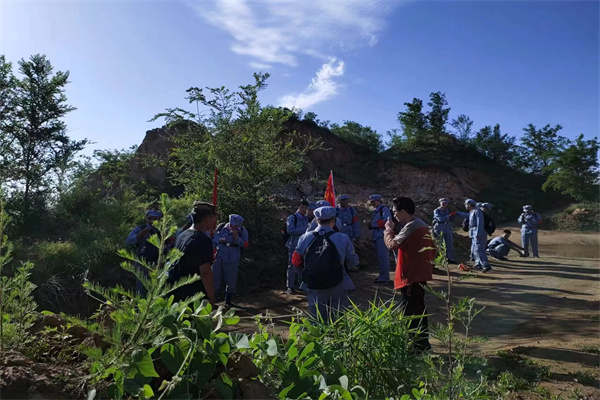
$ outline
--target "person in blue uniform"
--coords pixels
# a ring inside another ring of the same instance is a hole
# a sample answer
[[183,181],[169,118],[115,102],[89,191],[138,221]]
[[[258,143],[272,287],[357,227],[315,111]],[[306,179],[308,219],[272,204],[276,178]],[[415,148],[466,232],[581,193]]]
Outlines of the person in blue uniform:
[[440,206],[434,210],[433,227],[434,233],[444,241],[446,248],[446,256],[449,264],[458,264],[455,260],[453,245],[453,235],[452,222],[456,213],[457,212],[451,212],[448,208],[449,200],[446,198],[440,198],[439,201]]
[[243,227],[244,218],[236,214],[230,214],[228,223],[218,227],[213,237],[213,241],[216,246],[215,260],[212,266],[212,270],[214,281],[214,291],[218,294],[222,281],[225,285],[225,303],[228,307],[232,305],[232,297],[236,293],[238,273],[241,256],[241,249],[247,248],[249,244],[249,239],[248,230]]
[[377,279],[375,279],[374,283],[379,284],[388,284],[390,281],[389,277],[390,267],[390,251],[386,246],[384,240],[384,235],[385,223],[392,218],[392,216],[389,208],[383,204],[381,194],[372,194],[369,198],[370,205],[374,208],[371,220],[366,220],[364,221],[372,232],[372,241],[373,241],[376,253],[379,271],[379,275]]
[[511,249],[515,250],[522,257],[524,256],[523,249],[511,241],[509,239],[511,235],[511,230],[504,230],[502,235],[494,238],[488,243],[487,248],[487,253],[496,259],[504,261],[508,261],[507,257],[506,257]]
[[[335,320],[338,313],[349,306],[349,291],[354,290],[355,287],[345,268],[357,266],[360,261],[354,250],[352,242],[348,236],[342,233],[334,231],[336,215],[336,208],[326,206],[315,209],[315,217],[318,222],[318,227],[313,231],[305,233],[300,239],[292,258],[293,266],[303,269],[303,277],[307,287],[309,312],[313,317],[326,321]],[[331,258],[319,258],[320,254],[327,255],[327,248],[336,255]],[[323,246],[310,246],[317,239]]]
[[302,200],[300,203],[296,212],[288,217],[286,223],[286,229],[289,236],[285,246],[288,248],[288,263],[286,279],[286,294],[292,294],[295,288],[296,290],[301,282],[301,278],[298,272],[292,264],[292,257],[299,239],[306,231],[308,226],[307,211],[310,203],[306,200]]
[[341,195],[339,198],[340,205],[337,209],[337,216],[341,222],[342,226],[341,232],[346,234],[352,241],[356,238],[360,237],[360,225],[358,216],[356,211],[353,207],[349,205],[349,196],[345,195]]
[[477,207],[477,203],[472,199],[467,199],[465,202],[465,207],[469,212],[469,236],[472,241],[472,254],[475,259],[474,269],[486,272],[493,270],[489,263],[486,252],[487,236],[484,226],[484,218],[482,209]]
[[523,213],[519,216],[518,221],[522,226],[521,230],[522,244],[523,250],[524,248],[525,257],[529,257],[529,245],[531,242],[531,248],[534,258],[539,258],[538,247],[538,225],[542,223],[541,215],[534,211],[531,205],[525,205],[523,208]]
[[[308,225],[306,232],[314,231],[318,226],[317,220],[315,217]],[[318,208],[328,206],[326,207],[331,207],[331,205],[328,201],[324,200],[320,200],[315,203],[315,207]],[[337,232],[341,232],[342,230],[342,223],[340,219],[336,217],[335,220],[335,228],[334,228]]]
[[[144,224],[136,227],[132,230],[126,239],[125,243],[129,246],[135,246],[135,254],[139,259],[143,258],[148,263],[157,263],[159,256],[159,249],[148,241],[153,234],[160,235],[160,231],[154,226],[154,223],[162,218],[163,216],[162,212],[156,209],[148,209],[145,216],[146,219]],[[146,295],[146,290],[140,281],[136,279],[136,292],[141,295]],[[136,262],[135,268],[147,276],[148,272],[146,268]]]

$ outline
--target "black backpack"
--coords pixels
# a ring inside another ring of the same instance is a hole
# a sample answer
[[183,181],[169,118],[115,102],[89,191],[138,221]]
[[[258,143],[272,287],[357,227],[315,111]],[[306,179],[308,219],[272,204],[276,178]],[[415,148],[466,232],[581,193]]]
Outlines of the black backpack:
[[[282,238],[282,241],[286,244],[291,235],[287,232],[287,218],[283,223],[282,228],[280,233]],[[294,217],[294,228],[297,224],[297,216],[295,213],[291,215],[295,216]]]
[[485,212],[483,213],[484,217],[484,230],[486,231],[488,235],[492,235],[495,231],[496,230],[496,226],[495,222],[492,217],[487,214]]
[[465,232],[468,232],[469,230],[469,217],[468,217],[464,219],[461,226],[462,226],[462,230]]
[[328,232],[324,235],[320,235],[319,232],[313,232],[315,237],[308,247],[304,256],[304,267],[302,273],[302,281],[307,284],[308,288],[314,290],[329,289],[340,283],[343,279],[343,267],[340,263],[338,252],[330,238],[336,232]]
[[[136,250],[136,254],[138,258],[143,258],[149,263],[157,262],[159,257],[159,249],[148,241],[149,238],[155,234],[161,233],[157,229],[153,227],[148,237],[141,241],[138,245]],[[146,228],[146,225],[139,225],[142,229]]]

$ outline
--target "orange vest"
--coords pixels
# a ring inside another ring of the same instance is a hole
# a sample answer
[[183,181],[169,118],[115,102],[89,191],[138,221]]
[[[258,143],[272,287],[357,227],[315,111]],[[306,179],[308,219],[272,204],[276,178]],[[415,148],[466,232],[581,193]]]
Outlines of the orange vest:
[[[433,266],[433,261],[435,257],[434,243],[432,239],[428,237],[431,233],[428,227],[421,227],[410,234],[404,241],[398,250],[397,265],[395,273],[394,286],[396,290],[416,282],[422,282],[432,280]],[[420,250],[427,247],[433,248],[422,251]]]

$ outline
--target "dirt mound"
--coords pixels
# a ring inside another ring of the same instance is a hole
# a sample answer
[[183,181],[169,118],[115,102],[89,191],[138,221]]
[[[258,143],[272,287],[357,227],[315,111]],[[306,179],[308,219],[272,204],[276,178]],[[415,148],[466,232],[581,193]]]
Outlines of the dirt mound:
[[600,204],[577,204],[569,207],[562,212],[553,215],[546,219],[548,223],[547,227],[551,229],[567,231],[575,231],[596,232],[600,231]]

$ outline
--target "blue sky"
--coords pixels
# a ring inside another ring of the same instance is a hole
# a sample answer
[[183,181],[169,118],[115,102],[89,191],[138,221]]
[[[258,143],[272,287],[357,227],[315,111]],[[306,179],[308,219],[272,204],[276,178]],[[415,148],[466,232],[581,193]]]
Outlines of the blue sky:
[[67,93],[70,103],[79,109],[67,117],[71,137],[79,139],[86,137],[97,143],[90,148],[122,148],[141,143],[146,131],[159,124],[146,122],[155,114],[169,107],[191,108],[183,98],[189,86],[237,86],[251,82],[253,71],[271,72],[269,86],[261,98],[264,104],[294,106],[317,113],[319,118],[336,122],[354,120],[382,132],[399,127],[395,117],[414,96],[426,101],[430,91],[445,91],[453,117],[464,112],[474,120],[474,128],[500,123],[503,133],[520,136],[522,128],[531,122],[537,126],[562,124],[564,136],[575,138],[580,132],[591,138],[600,132],[600,52],[599,28],[600,2],[593,1],[481,1],[307,0],[299,1],[271,0],[105,1],[54,1],[0,0],[0,52],[13,62],[38,52],[46,54],[57,69],[71,71]]

